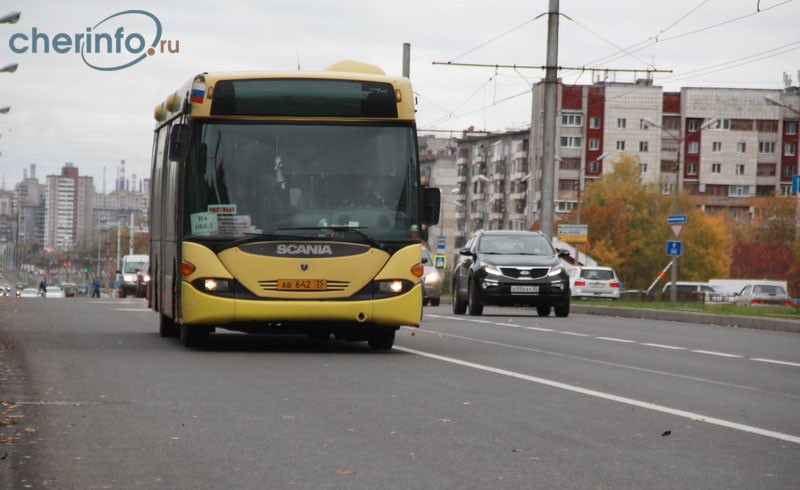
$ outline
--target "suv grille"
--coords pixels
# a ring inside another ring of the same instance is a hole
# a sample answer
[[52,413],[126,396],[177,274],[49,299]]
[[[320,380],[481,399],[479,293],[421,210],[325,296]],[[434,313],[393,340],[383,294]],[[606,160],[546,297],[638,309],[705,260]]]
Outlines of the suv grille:
[[500,270],[505,276],[514,278],[535,279],[545,277],[549,271],[549,268],[531,268],[533,269],[523,268],[501,267]]

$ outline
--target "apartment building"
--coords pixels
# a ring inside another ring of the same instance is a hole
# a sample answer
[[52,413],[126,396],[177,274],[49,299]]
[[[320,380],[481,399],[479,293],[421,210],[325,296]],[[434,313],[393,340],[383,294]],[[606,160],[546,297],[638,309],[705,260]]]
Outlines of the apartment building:
[[[558,86],[556,135],[555,208],[557,213],[567,213],[577,205],[579,194],[592,181],[611,171],[611,165],[623,152],[634,156],[639,163],[642,181],[658,185],[664,193],[671,193],[676,186],[689,192],[696,205],[710,213],[725,213],[737,219],[750,219],[766,196],[789,196],[792,175],[798,174],[797,132],[800,98],[798,86],[780,90],[684,87],[680,92],[665,92],[646,79],[633,83],[605,83],[590,85]],[[530,202],[539,203],[541,186],[544,83],[533,86],[530,157],[534,185],[528,196]],[[524,222],[531,223],[539,219],[539,206],[530,206]],[[769,104],[767,98],[780,101],[786,108]]]
[[60,250],[67,250],[84,245],[90,241],[92,234],[94,189],[92,177],[78,176],[78,168],[71,163],[66,163],[62,170],[61,175],[49,175],[46,179],[47,189],[45,193],[44,232],[44,247]]

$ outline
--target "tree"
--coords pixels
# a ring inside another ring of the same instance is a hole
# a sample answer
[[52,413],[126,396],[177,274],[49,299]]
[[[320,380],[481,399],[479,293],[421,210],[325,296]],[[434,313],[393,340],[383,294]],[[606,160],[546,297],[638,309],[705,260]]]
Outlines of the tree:
[[[670,260],[666,255],[666,241],[673,238],[666,221],[666,216],[673,213],[672,196],[662,195],[655,186],[642,183],[639,165],[635,158],[627,154],[622,154],[617,162],[613,162],[613,171],[587,186],[581,204],[582,222],[589,225],[589,241],[583,250],[601,264],[614,268],[627,288],[645,289]],[[711,217],[694,208],[685,194],[680,197],[681,209],[688,209],[688,222],[682,234],[683,246],[680,274],[681,280],[706,280],[712,277],[726,277],[730,261],[730,235],[722,219]]]

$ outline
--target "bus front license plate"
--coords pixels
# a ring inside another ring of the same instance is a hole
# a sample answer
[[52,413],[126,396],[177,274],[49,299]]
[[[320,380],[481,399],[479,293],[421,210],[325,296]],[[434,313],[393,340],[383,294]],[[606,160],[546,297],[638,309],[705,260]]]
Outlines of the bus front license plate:
[[327,289],[327,280],[321,279],[278,279],[278,290],[295,291],[323,291]]
[[539,286],[511,286],[511,294],[538,294],[539,290]]

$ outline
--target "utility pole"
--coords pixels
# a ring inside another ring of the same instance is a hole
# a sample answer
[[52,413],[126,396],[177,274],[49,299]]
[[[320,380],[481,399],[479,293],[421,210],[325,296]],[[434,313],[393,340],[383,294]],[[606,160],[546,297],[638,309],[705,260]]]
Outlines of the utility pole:
[[403,46],[402,72],[402,76],[406,78],[410,78],[410,43],[404,43]]
[[552,239],[554,218],[555,141],[557,92],[559,5],[559,0],[549,0],[547,47],[544,99],[543,144],[543,159],[540,218],[540,229],[548,238]]

